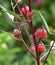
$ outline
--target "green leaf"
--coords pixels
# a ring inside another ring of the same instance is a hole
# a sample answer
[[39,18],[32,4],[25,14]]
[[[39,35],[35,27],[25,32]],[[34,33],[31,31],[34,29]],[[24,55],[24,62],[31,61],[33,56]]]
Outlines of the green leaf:
[[11,11],[4,11],[7,12],[12,15],[15,16],[18,20],[22,20],[21,19],[20,15],[17,14]]
[[4,11],[2,12],[5,12],[5,16],[6,16],[8,21],[5,21],[13,27],[16,28],[18,27],[12,22],[12,20],[9,15],[11,14],[5,11],[8,11],[1,5],[0,4],[0,8]]
[[19,48],[14,48],[8,51],[9,54],[13,54],[21,51],[21,49]]
[[8,16],[8,14],[12,14],[14,16],[18,19],[21,20],[20,16],[17,14],[11,11],[6,10],[1,4],[0,7]]

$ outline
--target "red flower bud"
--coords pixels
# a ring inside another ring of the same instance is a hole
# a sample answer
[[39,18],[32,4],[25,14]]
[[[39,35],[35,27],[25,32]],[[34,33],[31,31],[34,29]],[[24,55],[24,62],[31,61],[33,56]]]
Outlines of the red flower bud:
[[21,31],[17,29],[14,29],[13,33],[15,37],[19,37],[21,33]]
[[25,15],[26,16],[29,11],[29,7],[27,6],[23,7],[25,6],[23,6],[20,11],[21,16],[22,15]]
[[40,38],[46,38],[47,36],[47,32],[44,28],[40,28],[36,30],[35,35],[39,37]]
[[46,51],[46,47],[43,45],[39,44],[37,49],[39,53],[39,54],[45,51]]
[[23,6],[20,11],[20,14],[26,16],[27,16],[28,20],[29,18],[30,20],[33,15],[33,13],[29,11],[29,7],[27,6]]
[[[40,54],[45,51],[46,51],[46,47],[42,44],[39,44],[37,49],[39,54]],[[35,50],[35,46],[33,44],[30,48],[30,49],[33,53]]]

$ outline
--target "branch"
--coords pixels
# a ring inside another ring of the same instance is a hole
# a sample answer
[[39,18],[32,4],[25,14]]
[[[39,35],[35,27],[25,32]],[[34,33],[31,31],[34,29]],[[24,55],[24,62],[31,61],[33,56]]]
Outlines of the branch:
[[40,59],[40,62],[45,56],[46,58],[46,56],[49,52],[49,51],[45,53]]
[[[33,40],[31,39],[31,37],[26,27],[26,24],[24,22],[19,23],[22,25],[20,25],[24,30],[31,44],[33,44]],[[23,25],[23,26],[22,26]]]
[[43,64],[44,65],[46,63],[46,59],[47,60],[50,53],[55,42],[55,41],[54,41],[47,55]]
[[27,18],[24,13],[22,9],[21,8],[19,3],[17,3],[17,7],[20,13],[20,9],[22,11],[23,15],[26,19],[27,21]]
[[14,4],[12,0],[11,1],[11,6],[14,12],[15,12],[15,9],[16,5],[18,4],[15,4],[15,6],[13,6]]
[[22,37],[21,41],[26,48],[35,59],[37,58],[35,56],[30,49],[28,47],[25,42],[23,38]]
[[[35,33],[34,28],[32,21],[30,21],[29,24],[31,33],[32,33],[33,38],[35,47],[36,53],[36,59],[37,65],[41,65],[40,64],[39,58],[40,60],[39,56],[38,49],[37,51],[38,43],[36,46],[36,39],[34,33]],[[38,42],[39,44],[39,41]]]
[[31,11],[31,0],[28,0],[29,7],[29,11]]

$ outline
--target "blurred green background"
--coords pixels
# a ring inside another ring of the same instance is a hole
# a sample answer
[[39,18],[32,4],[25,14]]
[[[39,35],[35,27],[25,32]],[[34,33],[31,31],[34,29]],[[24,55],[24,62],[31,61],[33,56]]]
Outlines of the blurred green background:
[[[6,13],[2,11],[1,7],[0,9],[0,65],[35,65],[36,63],[34,59],[33,58],[24,47],[25,46],[21,45],[21,43],[13,38],[12,32],[15,27],[12,25],[11,26],[12,22]],[[36,11],[38,10],[42,10],[42,13],[48,24],[50,31],[55,34],[55,0],[42,0],[42,1],[41,5],[37,7],[38,6],[34,5],[36,1],[34,0],[32,0],[32,9]],[[33,19],[33,23],[35,28],[35,30],[41,26],[43,25],[45,27],[43,23],[41,18],[37,12],[35,12],[34,15]],[[11,0],[0,0],[0,5],[2,5],[8,10],[13,11],[11,5]],[[47,61],[46,60],[46,65],[55,65],[55,56],[54,58],[55,54],[55,51],[51,53]],[[50,45],[50,43],[53,39],[53,36],[49,35],[48,34],[48,38],[46,39],[41,40],[45,43],[43,44]],[[24,38],[27,43],[27,44],[30,48],[30,41],[29,43],[28,39],[23,30],[22,30]],[[27,1],[28,0],[24,0],[26,4],[28,4]],[[20,2],[20,6],[21,5],[24,3]],[[18,11],[16,7],[16,13]],[[41,65],[42,65],[43,61],[42,59]],[[50,48],[48,47],[47,47],[48,49]]]

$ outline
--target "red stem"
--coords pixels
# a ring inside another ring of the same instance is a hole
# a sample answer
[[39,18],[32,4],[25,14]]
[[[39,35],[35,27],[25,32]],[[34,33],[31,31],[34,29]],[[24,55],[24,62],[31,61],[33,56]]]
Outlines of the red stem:
[[26,48],[35,59],[37,58],[35,56],[26,44],[23,38],[22,37],[21,41]]
[[29,7],[29,11],[31,11],[31,0],[28,0]]
[[20,9],[21,10],[25,18],[27,19],[27,18],[23,11],[22,11],[20,6],[18,2],[17,5],[17,7],[20,13]]
[[[36,45],[36,39],[34,33],[34,31],[35,33],[34,28],[31,20],[29,23],[31,33],[32,33],[35,46],[36,52],[36,59],[37,65],[40,65],[40,57],[37,49],[38,47],[38,45]],[[29,9],[31,12],[31,0],[28,0],[29,4]],[[30,52],[31,52],[26,46],[24,43],[25,43],[23,40],[22,41],[24,45],[29,51]],[[24,15],[23,11],[22,10],[22,12],[23,14],[26,19],[28,18]],[[19,9],[20,7],[18,3]],[[38,41],[38,43],[39,43],[39,42]]]
[[[32,33],[34,41],[36,53],[36,57],[37,61],[36,59],[37,65],[40,65],[40,62],[39,53],[37,49],[38,47],[38,45],[36,45],[36,39],[34,33],[34,31],[35,33],[34,28],[31,20],[29,23],[31,33]],[[38,41],[38,43],[39,43],[39,42]]]
[[32,40],[29,32],[28,31],[24,22],[21,22],[21,24],[25,25],[23,27],[20,25],[24,30],[31,44],[33,44],[33,40]]

